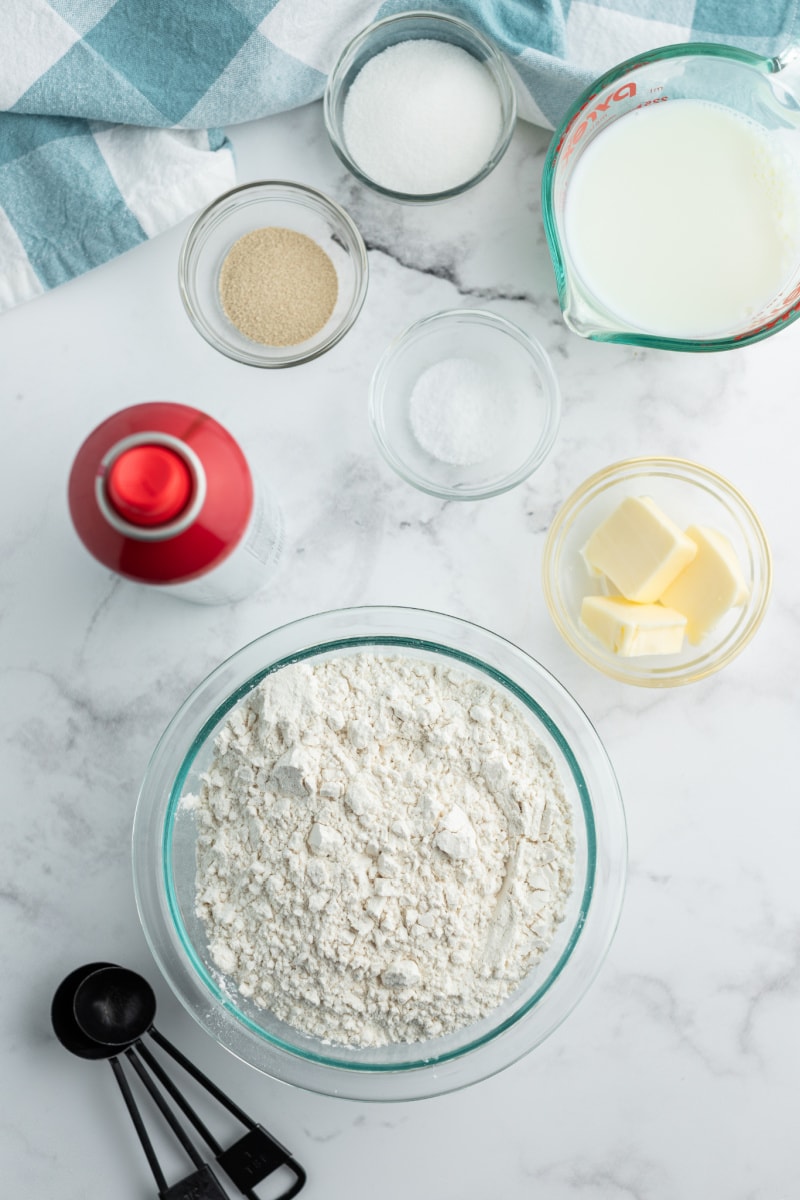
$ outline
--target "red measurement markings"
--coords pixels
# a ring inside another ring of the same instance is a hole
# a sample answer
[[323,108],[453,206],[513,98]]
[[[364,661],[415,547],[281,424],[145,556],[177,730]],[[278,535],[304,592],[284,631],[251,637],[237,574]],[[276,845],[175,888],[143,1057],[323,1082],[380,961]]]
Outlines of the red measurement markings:
[[563,135],[556,148],[556,154],[560,153],[562,147],[566,146],[564,157],[566,161],[588,129],[600,116],[608,111],[612,103],[631,98],[637,94],[637,88],[635,82],[628,82],[606,97],[606,99],[591,106],[597,98],[597,94],[591,96],[576,114],[566,128]]
[[800,282],[793,289],[782,301],[773,305],[767,310],[767,314],[777,311],[777,315],[771,320],[760,324],[754,325],[735,335],[733,340],[738,341],[769,330],[786,321],[800,310]]

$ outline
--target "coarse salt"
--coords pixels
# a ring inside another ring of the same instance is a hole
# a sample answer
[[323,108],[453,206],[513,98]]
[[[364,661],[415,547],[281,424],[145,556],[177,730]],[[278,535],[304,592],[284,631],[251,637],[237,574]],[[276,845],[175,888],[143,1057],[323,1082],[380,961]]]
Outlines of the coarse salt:
[[447,358],[433,365],[419,376],[412,390],[409,402],[409,417],[413,434],[421,447],[435,458],[452,465],[468,466],[488,459],[500,448],[515,402],[515,396],[506,386],[500,384],[490,369],[479,362],[466,358]]

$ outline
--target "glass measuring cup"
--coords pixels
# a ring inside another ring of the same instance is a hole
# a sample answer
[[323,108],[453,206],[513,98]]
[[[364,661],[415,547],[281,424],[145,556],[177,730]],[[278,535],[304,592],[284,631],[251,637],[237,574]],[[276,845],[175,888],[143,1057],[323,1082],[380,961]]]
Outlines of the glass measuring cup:
[[[590,339],[686,351],[706,351],[730,349],[771,336],[800,316],[800,262],[781,290],[737,327],[718,335],[703,337],[662,336],[621,317],[602,302],[576,268],[565,233],[566,198],[579,161],[597,136],[612,123],[636,109],[674,99],[704,100],[738,113],[770,134],[779,133],[782,149],[796,159],[800,173],[800,105],[791,88],[778,76],[800,53],[797,48],[772,59],[733,47],[715,44],[689,43],[663,47],[627,60],[598,78],[580,97],[555,132],[545,162],[542,184],[542,202],[544,227],[555,274],[564,322],[575,332]],[[736,256],[739,248],[731,244],[730,254]]]

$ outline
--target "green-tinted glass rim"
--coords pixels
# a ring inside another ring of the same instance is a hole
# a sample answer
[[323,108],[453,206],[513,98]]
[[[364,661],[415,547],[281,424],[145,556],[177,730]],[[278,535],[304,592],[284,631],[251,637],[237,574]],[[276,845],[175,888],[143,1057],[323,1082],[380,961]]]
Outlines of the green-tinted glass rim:
[[[586,104],[600,92],[630,71],[670,58],[703,56],[733,61],[758,69],[764,74],[774,74],[781,70],[783,65],[779,58],[770,58],[727,44],[691,42],[663,46],[627,59],[594,80],[578,97],[555,130],[544,162],[541,190],[542,215],[546,239],[556,278],[559,303],[563,311],[567,302],[566,271],[554,217],[552,199],[556,156],[570,127]],[[738,348],[757,342],[773,335],[796,320],[800,314],[799,304],[753,332],[733,337],[698,339],[670,338],[632,331],[596,331],[585,335],[591,340],[686,352],[702,353]]]
[[[527,692],[502,672],[472,655],[427,639],[377,634],[333,639],[287,655],[253,674],[230,694],[214,711],[196,735],[180,766],[171,789],[163,826],[162,845],[163,879],[169,912],[183,949],[199,978],[215,1000],[239,1022],[262,1040],[289,1054],[319,1065],[372,1074],[406,1072],[445,1063],[486,1045],[517,1023],[534,1007],[560,976],[575,948],[585,925],[594,889],[597,863],[595,822],[586,781],[569,744],[552,718]],[[508,690],[536,715],[558,746],[568,765],[577,788],[586,829],[587,853],[586,877],[578,915],[569,938],[557,962],[543,983],[522,1006],[502,1022],[482,1036],[451,1051],[405,1063],[365,1063],[307,1052],[267,1032],[238,1009],[218,987],[198,956],[184,926],[171,873],[173,829],[184,785],[198,752],[222,718],[269,675],[281,668],[320,655],[359,647],[403,647],[444,655],[477,669]]]

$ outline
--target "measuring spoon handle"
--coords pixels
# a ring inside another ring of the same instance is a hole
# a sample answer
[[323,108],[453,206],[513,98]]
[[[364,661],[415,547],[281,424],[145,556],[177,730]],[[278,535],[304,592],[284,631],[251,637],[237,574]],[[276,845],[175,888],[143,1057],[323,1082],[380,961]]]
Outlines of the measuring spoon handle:
[[163,1196],[167,1189],[167,1183],[144,1125],[142,1118],[119,1060],[115,1055],[108,1060],[117,1081],[155,1180],[159,1195]]
[[227,1148],[222,1148],[140,1042],[139,1051],[213,1151],[219,1163],[239,1190],[250,1200],[258,1200],[251,1189],[272,1173],[284,1167],[293,1174],[292,1184],[275,1200],[291,1200],[305,1185],[307,1178],[305,1171],[288,1150],[263,1127],[251,1118],[179,1050],[152,1025],[148,1032],[155,1042],[237,1119],[245,1126],[248,1132]]
[[153,1040],[235,1117],[250,1130],[257,1128],[257,1123],[250,1117],[179,1050],[158,1031],[155,1026],[151,1026],[148,1031]]

